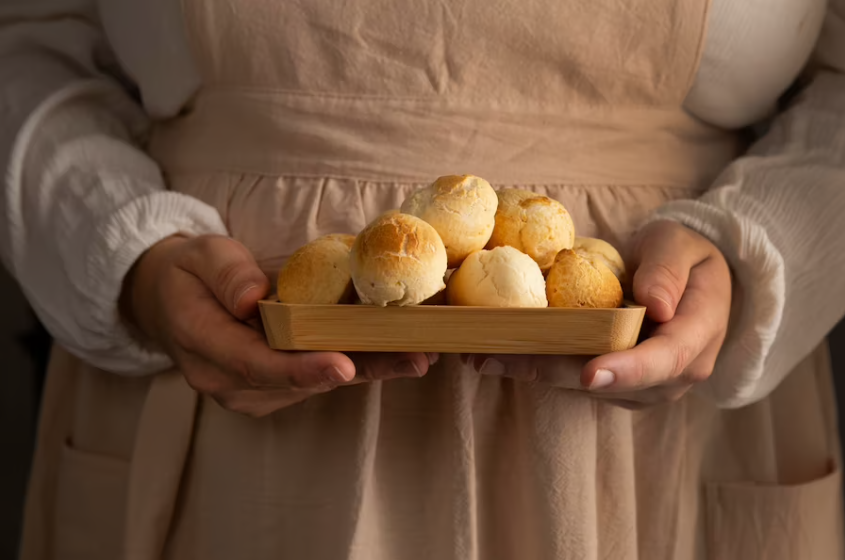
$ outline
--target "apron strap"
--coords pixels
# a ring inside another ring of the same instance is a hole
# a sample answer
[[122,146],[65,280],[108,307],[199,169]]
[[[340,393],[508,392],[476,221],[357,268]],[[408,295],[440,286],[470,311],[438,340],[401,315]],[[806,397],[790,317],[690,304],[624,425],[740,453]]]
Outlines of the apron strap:
[[151,385],[139,425],[131,467],[128,492],[127,523],[125,533],[125,560],[155,560],[161,557],[171,524],[182,478],[191,446],[198,401],[197,393],[191,389],[179,371],[171,371],[157,376]]
[[54,534],[54,515],[58,474],[61,463],[61,452],[69,434],[76,402],[75,396],[79,375],[78,360],[58,345],[53,345],[41,403],[41,409],[37,431],[35,451],[29,477],[19,558],[21,560],[39,560],[54,557],[53,543],[49,536]]

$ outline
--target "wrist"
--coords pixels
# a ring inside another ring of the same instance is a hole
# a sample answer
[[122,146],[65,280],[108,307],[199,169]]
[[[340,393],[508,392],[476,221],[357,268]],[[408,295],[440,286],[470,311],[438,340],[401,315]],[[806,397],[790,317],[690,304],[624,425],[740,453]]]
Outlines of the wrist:
[[186,236],[178,234],[163,239],[151,246],[139,256],[124,278],[118,304],[122,318],[129,328],[147,343],[155,342],[155,314],[154,310],[155,292],[159,280],[162,276],[161,272],[172,259],[173,252],[190,239]]

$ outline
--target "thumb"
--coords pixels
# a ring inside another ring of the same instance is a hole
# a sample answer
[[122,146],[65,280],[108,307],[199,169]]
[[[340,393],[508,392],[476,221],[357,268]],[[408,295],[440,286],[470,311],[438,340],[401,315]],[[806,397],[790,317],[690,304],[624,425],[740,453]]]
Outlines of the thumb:
[[635,259],[638,263],[633,279],[633,294],[636,302],[647,307],[647,315],[653,320],[662,323],[672,320],[686,288],[692,268],[707,258],[708,254],[684,226],[673,222],[656,222],[648,226],[642,231],[635,254]]
[[222,306],[231,314],[241,321],[245,321],[256,314],[258,301],[266,297],[270,289],[270,283],[247,248],[237,241],[226,237],[209,235],[192,239],[192,245],[186,253],[184,268],[199,278],[210,290]]

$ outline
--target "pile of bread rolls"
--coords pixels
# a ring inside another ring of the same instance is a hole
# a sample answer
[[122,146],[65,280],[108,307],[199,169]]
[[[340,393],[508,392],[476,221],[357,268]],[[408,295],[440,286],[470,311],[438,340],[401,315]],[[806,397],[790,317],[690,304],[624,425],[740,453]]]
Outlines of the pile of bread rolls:
[[294,253],[278,275],[277,292],[280,302],[296,304],[334,304],[359,303],[378,306],[439,305],[505,307],[617,308],[622,304],[622,284],[626,274],[624,262],[614,247],[599,239],[576,237],[572,217],[560,202],[526,190],[510,189],[494,190],[486,180],[472,175],[445,176],[411,194],[400,207],[376,218],[357,235],[331,234],[312,241]]

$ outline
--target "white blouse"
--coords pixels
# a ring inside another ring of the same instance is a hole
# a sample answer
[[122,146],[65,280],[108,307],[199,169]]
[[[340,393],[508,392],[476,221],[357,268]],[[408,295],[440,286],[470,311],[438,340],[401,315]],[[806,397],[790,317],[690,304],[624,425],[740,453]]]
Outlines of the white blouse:
[[[0,163],[6,170],[6,184],[0,202],[0,257],[22,286],[36,312],[55,338],[71,351],[101,368],[132,375],[154,372],[171,365],[167,356],[146,352],[132,338],[120,321],[116,305],[124,275],[142,251],[174,232],[227,234],[217,212],[197,200],[166,190],[158,166],[136,146],[150,119],[174,116],[200,84],[189,50],[178,0],[5,0],[0,12]],[[710,237],[728,257],[738,280],[737,301],[730,332],[714,375],[701,388],[721,406],[740,406],[763,397],[817,345],[845,312],[845,291],[836,279],[845,275],[845,229],[835,225],[845,205],[845,0],[772,0],[713,0],[703,60],[685,108],[700,119],[722,127],[739,128],[773,116],[778,99],[812,58],[829,71],[812,83],[799,106],[776,118],[771,133],[747,156],[734,163],[701,200],[676,202],[659,210],[656,217],[678,220]],[[118,73],[125,88],[137,88],[144,105],[139,108],[113,80]]]

